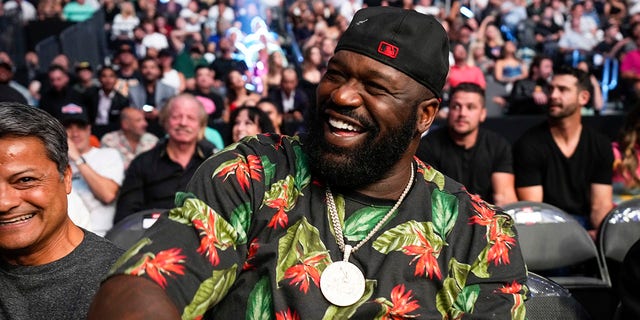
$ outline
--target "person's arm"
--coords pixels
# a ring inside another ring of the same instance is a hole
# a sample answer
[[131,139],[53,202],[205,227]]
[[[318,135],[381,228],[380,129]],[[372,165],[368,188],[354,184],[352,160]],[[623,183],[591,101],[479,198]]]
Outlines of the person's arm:
[[134,158],[126,172],[119,197],[117,201],[117,205],[114,220],[114,224],[131,214],[136,212],[142,209],[145,202],[144,185],[142,174],[142,168],[144,165],[139,157]]
[[500,59],[496,61],[494,69],[494,78],[496,81],[503,82],[505,81],[505,77],[504,79],[503,74],[504,60]]
[[81,156],[74,143],[68,138],[69,152],[69,156],[70,160],[76,162],[78,170],[89,187],[95,197],[103,203],[106,204],[112,203],[115,199],[120,186],[116,182],[111,179],[101,175],[92,168],[90,164],[85,161],[78,165],[78,160],[85,160]]
[[517,196],[520,201],[524,201],[543,202],[543,187],[540,185],[533,186],[523,187],[516,188]]
[[597,79],[594,75],[591,75],[590,79],[593,87],[593,105],[594,109],[598,111],[602,110],[604,103],[602,92],[602,90],[599,83]]
[[125,275],[119,275],[107,279],[101,286],[96,294],[90,307],[87,319],[95,320],[106,319],[128,319],[132,320],[139,319],[154,319],[158,320],[171,319],[180,319],[180,315],[175,306],[164,291],[155,283],[145,278]]
[[514,174],[510,173],[502,172],[494,172],[491,176],[491,181],[493,190],[493,194],[494,204],[498,206],[503,206],[507,204],[515,202],[518,200],[516,194],[514,185],[515,181]]
[[590,220],[591,224],[596,231],[599,227],[607,213],[611,210],[613,206],[612,185],[608,184],[601,184],[593,183],[590,188],[591,200],[591,209]]

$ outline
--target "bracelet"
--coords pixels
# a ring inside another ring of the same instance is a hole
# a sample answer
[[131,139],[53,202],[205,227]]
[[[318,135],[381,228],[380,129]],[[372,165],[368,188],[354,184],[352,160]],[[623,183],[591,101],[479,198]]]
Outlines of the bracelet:
[[82,164],[86,164],[86,160],[81,156],[76,160],[75,159],[75,164],[76,166],[80,166]]

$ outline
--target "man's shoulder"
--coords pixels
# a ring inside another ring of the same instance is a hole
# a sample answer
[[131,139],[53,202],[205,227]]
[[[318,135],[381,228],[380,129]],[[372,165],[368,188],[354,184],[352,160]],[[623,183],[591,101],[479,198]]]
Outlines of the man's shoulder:
[[478,136],[478,140],[484,143],[486,143],[490,145],[499,145],[510,144],[508,140],[502,135],[492,130],[484,128],[479,128]]
[[520,145],[525,143],[538,142],[543,142],[546,138],[546,137],[550,135],[550,131],[546,121],[535,125],[527,129],[513,145]]
[[139,163],[141,167],[149,167],[150,164],[158,160],[161,156],[166,148],[166,139],[160,139],[154,147],[136,156],[131,162],[130,167],[134,167]]
[[102,136],[101,140],[101,144],[105,145],[108,147],[115,147],[115,143],[122,137],[124,136],[122,130],[115,130],[106,133]]
[[89,231],[84,230],[85,236],[82,244],[87,246],[88,250],[87,254],[92,257],[100,257],[105,259],[111,262],[115,261],[124,251],[108,240],[93,233]]

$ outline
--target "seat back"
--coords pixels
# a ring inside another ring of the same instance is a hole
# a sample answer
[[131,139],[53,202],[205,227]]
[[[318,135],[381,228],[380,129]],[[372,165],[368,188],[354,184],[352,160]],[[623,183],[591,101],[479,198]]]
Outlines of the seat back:
[[604,258],[620,263],[622,262],[626,254],[633,244],[640,239],[640,199],[631,199],[621,203],[607,214],[602,223],[598,237],[598,243],[599,249]]
[[557,283],[549,279],[534,273],[530,272],[527,275],[527,285],[530,291],[530,297],[525,303],[528,319],[545,320],[554,320],[558,319],[575,320],[585,320],[590,318],[587,312],[584,308],[571,294],[568,290]]
[[[535,272],[542,272],[561,268],[566,270],[551,279],[568,288],[587,286],[610,287],[609,277],[598,253],[597,247],[587,232],[576,219],[559,208],[545,203],[524,201],[514,203],[504,206],[505,211],[514,218],[523,257],[528,269]],[[595,269],[595,276],[572,273],[571,267],[587,264]]]
[[119,247],[126,250],[140,239],[144,233],[146,229],[150,228],[166,209],[148,209],[130,215],[118,222],[106,233],[105,238],[111,241]]

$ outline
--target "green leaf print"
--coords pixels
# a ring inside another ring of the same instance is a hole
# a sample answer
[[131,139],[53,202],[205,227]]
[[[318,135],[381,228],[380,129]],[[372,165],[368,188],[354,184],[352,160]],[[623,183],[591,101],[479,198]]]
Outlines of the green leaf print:
[[423,175],[423,178],[427,181],[435,183],[437,187],[441,190],[445,189],[444,188],[445,182],[445,178],[443,174],[431,166],[429,165],[425,165],[423,166],[419,166],[419,169]]
[[260,156],[263,168],[264,176],[264,182],[265,186],[269,186],[271,184],[271,180],[275,177],[276,171],[275,173],[276,166],[275,164],[271,162],[269,158],[266,156]]
[[435,232],[439,234],[445,240],[451,230],[454,226],[458,216],[458,202],[455,196],[439,190],[434,190],[431,197],[432,201],[432,216]]
[[457,287],[462,289],[465,285],[469,273],[472,268],[470,265],[458,262],[455,258],[452,258],[449,263],[449,276],[453,278],[456,282]]
[[282,199],[285,201],[284,210],[287,212],[292,209],[295,204],[297,199],[301,194],[294,186],[295,182],[293,176],[289,175],[283,180],[280,180],[271,185],[271,188],[267,191],[265,193],[263,200],[263,204],[272,207],[277,206],[277,199]]
[[190,198],[196,198],[196,197],[193,193],[187,192],[179,192],[181,191],[177,192],[176,193],[174,200],[174,203],[176,207],[179,207],[183,205],[184,201],[185,201]]
[[438,292],[436,296],[436,307],[443,317],[446,318],[450,311],[460,291],[456,284],[454,279],[447,277],[443,282],[443,287]]
[[214,270],[212,276],[201,283],[190,304],[185,307],[182,314],[182,319],[194,319],[202,315],[211,307],[218,303],[227,293],[233,284],[236,278],[237,265],[235,264],[231,267],[224,270]]
[[457,297],[454,307],[458,310],[460,310],[466,313],[472,313],[474,309],[475,304],[479,295],[480,289],[479,285],[475,284],[470,286],[464,287]]
[[360,306],[368,302],[377,284],[376,280],[371,280],[367,279],[365,283],[365,290],[362,297],[358,301],[352,305],[343,307],[332,305],[326,310],[323,320],[335,320],[348,319],[352,317]]
[[488,267],[489,263],[487,259],[488,253],[491,245],[489,242],[480,254],[472,266],[471,271],[475,275],[480,278],[488,278],[491,276],[488,272]]
[[170,210],[169,213],[169,218],[174,221],[187,225],[192,225],[192,220],[202,220],[206,221],[209,210],[213,210],[204,202],[194,197],[188,197],[190,198],[185,198],[181,206]]
[[247,243],[247,232],[250,227],[252,212],[251,206],[249,202],[246,202],[237,207],[232,211],[230,219],[231,224],[237,232],[237,244],[243,244]]
[[436,308],[445,318],[448,314],[455,317],[461,313],[453,308],[454,304],[457,300],[460,293],[465,286],[466,282],[471,266],[459,262],[453,257],[449,262],[449,273],[447,277],[443,282],[443,288],[436,294]]
[[[359,241],[365,238],[368,234],[389,210],[391,208],[387,206],[385,207],[368,207],[355,211],[344,223],[344,236],[350,241]],[[397,211],[387,220],[390,221],[396,215]]]
[[141,239],[135,244],[127,250],[124,254],[120,256],[109,270],[109,274],[111,274],[121,267],[130,259],[134,256],[139,253],[142,248],[152,243],[152,239],[146,237]]
[[[304,217],[288,228],[286,234],[278,241],[278,260],[276,268],[276,281],[279,283],[284,277],[285,271],[290,267],[296,264],[312,254],[315,255],[319,252],[328,252],[320,237],[317,228],[312,226]],[[326,263],[318,265],[317,269],[321,271],[325,269],[327,264],[331,262],[327,254]]]
[[439,252],[442,248],[445,242],[438,235],[433,232],[433,224],[430,222],[419,222],[412,220],[401,224],[385,232],[373,242],[372,247],[383,254],[388,254],[389,252],[402,250],[404,246],[413,245],[420,245],[421,241],[416,232],[420,232],[425,237],[432,247],[435,252]]
[[294,143],[293,148],[296,155],[296,168],[295,183],[298,190],[302,190],[309,184],[311,180],[311,175],[307,163],[307,156],[303,151],[300,145]]
[[246,320],[272,320],[274,317],[273,302],[273,298],[268,276],[264,276],[258,281],[249,295],[247,305]]

